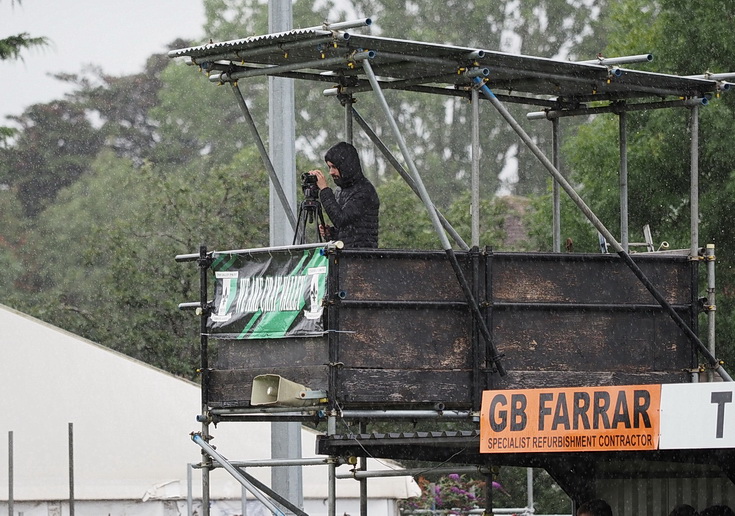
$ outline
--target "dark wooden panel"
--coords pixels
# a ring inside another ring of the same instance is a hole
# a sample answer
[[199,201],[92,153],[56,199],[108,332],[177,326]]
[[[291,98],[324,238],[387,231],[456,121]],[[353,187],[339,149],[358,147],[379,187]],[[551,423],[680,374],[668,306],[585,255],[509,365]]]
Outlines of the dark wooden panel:
[[294,367],[262,368],[227,370],[214,370],[210,372],[209,393],[211,406],[231,406],[244,407],[249,406],[253,380],[257,376],[263,374],[276,374],[314,390],[328,390],[328,366]]
[[[627,266],[615,255],[528,255],[516,256],[504,254],[492,256],[491,272],[492,298],[494,302],[586,303],[653,304],[657,302]],[[664,259],[637,257],[635,262],[671,304],[691,304],[691,264],[681,257]]]
[[213,367],[217,369],[235,369],[321,365],[328,362],[328,346],[327,337],[319,338],[265,339],[255,340],[210,340],[210,345],[215,345],[217,349],[217,357]]
[[472,318],[466,309],[414,309],[364,308],[352,306],[340,309],[339,361],[350,367],[371,368],[446,369],[471,368],[472,353],[470,337]]
[[[339,290],[345,291],[349,300],[434,301],[464,301],[465,298],[450,263],[444,253],[434,253],[405,251],[401,253],[373,254],[347,254],[339,260]],[[459,253],[458,258],[463,265],[465,277],[471,282],[470,269],[466,263],[468,255]]]
[[499,351],[505,354],[505,365],[508,370],[535,370],[635,372],[677,370],[692,367],[691,347],[681,331],[666,314],[659,312],[572,311],[526,310],[498,310],[493,315],[493,335]]
[[471,401],[471,372],[466,370],[446,371],[437,371],[429,370],[417,371],[401,369],[367,369],[341,368],[338,374],[339,391],[336,396],[345,404],[354,405],[367,404],[379,406],[399,404],[434,403],[440,402],[450,406],[469,406]]
[[[473,320],[445,253],[435,252],[349,250],[340,254],[330,273],[348,297],[330,306],[329,337],[300,339],[230,340],[209,340],[216,352],[210,384],[210,402],[213,407],[248,407],[253,378],[259,374],[276,374],[314,389],[328,389],[329,338],[337,342],[337,392],[329,395],[345,406],[410,406],[436,403],[471,409],[473,392],[485,387],[472,385],[473,355],[483,360],[486,343],[480,338],[480,350],[473,351]],[[617,256],[591,255],[552,255],[499,253],[479,258],[491,260],[487,269],[481,264],[481,275],[486,269],[492,275],[487,281],[491,302],[484,306],[495,345],[502,354],[508,377],[493,379],[496,388],[517,388],[683,382],[690,381],[685,371],[696,365],[695,354],[686,338]],[[691,318],[692,288],[693,264],[680,257],[640,257],[635,260],[688,322]],[[471,279],[468,253],[459,253],[467,279]],[[486,293],[480,289],[480,299],[486,299]]]
[[686,383],[690,381],[687,373],[683,371],[673,371],[659,372],[647,371],[635,373],[626,373],[591,371],[560,371],[556,370],[542,371],[512,370],[505,377],[496,379],[495,389],[517,389],[565,387],[582,387],[622,385],[656,384],[671,383]]

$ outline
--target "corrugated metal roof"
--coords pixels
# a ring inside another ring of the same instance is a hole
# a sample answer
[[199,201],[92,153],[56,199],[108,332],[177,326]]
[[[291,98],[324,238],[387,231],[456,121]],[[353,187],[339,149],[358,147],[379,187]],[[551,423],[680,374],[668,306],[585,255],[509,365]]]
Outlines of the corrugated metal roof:
[[354,93],[370,89],[359,62],[354,61],[354,53],[369,50],[376,53],[370,62],[383,87],[448,94],[466,94],[473,80],[464,73],[471,67],[488,71],[487,86],[523,103],[545,105],[550,101],[560,100],[566,105],[599,100],[656,99],[671,97],[703,97],[715,94],[719,89],[718,81],[609,67],[599,64],[580,63],[473,48],[330,31],[311,28],[257,36],[169,51],[169,57],[187,57],[209,71],[219,83],[251,75],[274,75],[332,83],[346,93]]

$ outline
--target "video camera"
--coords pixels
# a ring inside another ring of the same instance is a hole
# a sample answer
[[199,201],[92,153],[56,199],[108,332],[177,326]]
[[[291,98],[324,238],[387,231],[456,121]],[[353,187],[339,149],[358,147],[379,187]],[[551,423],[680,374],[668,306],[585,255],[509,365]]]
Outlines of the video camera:
[[308,172],[304,172],[301,176],[301,186],[305,199],[312,199],[316,200],[319,196],[319,189],[317,185],[317,177],[313,175]]

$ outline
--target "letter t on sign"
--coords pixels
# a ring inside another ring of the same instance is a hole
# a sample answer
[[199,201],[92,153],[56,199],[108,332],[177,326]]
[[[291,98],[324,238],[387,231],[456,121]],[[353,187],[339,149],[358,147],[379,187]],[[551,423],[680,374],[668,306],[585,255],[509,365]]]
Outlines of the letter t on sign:
[[716,438],[723,438],[724,432],[724,421],[725,403],[732,403],[732,391],[727,391],[723,392],[711,392],[711,401],[713,404],[717,404],[717,417]]

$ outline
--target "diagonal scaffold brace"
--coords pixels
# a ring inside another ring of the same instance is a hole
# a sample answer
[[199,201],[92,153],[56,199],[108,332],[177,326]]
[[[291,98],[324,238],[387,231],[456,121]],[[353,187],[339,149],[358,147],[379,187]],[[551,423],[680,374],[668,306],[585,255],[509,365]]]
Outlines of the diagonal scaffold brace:
[[237,480],[243,487],[249,491],[273,514],[277,516],[285,516],[285,513],[276,506],[268,497],[272,498],[289,510],[292,513],[298,516],[307,516],[309,515],[297,507],[284,498],[278,495],[256,479],[250,475],[242,471],[215,450],[203,437],[200,433],[192,433],[191,437],[194,442],[201,447],[204,452],[213,459]]
[[426,208],[433,226],[440,239],[442,247],[448,257],[480,332],[487,344],[491,356],[487,358],[494,366],[500,376],[505,376],[507,373],[501,361],[502,355],[498,352],[478,304],[464,275],[437,213],[409,151],[406,143],[391,112],[378,81],[368,60],[373,56],[366,53],[360,59],[362,66],[374,92],[391,127],[394,136],[398,144],[404,159],[410,171],[415,186],[422,201]]
[[571,185],[551,162],[488,87],[481,78],[473,78],[475,84],[527,146],[540,161],[588,220],[609,243],[624,262],[652,295],[655,299],[687,337],[692,344],[706,359],[711,367],[726,381],[733,381],[720,362],[710,351],[658,290],[622,246],[577,193]]

